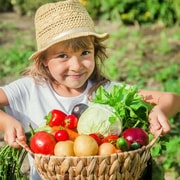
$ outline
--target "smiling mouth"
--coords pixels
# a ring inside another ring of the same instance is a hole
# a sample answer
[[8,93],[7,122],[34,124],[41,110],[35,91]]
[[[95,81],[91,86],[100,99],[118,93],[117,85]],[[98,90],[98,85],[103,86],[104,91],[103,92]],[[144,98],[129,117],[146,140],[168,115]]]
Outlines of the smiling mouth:
[[65,76],[70,77],[74,79],[78,79],[82,77],[84,73],[80,73],[82,74],[78,74],[68,75]]

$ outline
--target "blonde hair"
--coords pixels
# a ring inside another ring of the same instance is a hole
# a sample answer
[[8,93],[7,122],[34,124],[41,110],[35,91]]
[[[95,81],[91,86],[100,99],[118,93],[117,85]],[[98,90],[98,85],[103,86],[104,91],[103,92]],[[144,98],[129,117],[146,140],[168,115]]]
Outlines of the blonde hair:
[[[94,70],[92,74],[89,79],[93,81],[94,85],[90,90],[90,93],[97,89],[98,86],[105,83],[105,82],[109,81],[102,73],[101,69],[104,64],[104,62],[107,57],[106,51],[106,47],[102,44],[100,40],[94,36],[86,36],[84,37],[80,37],[72,39],[71,39],[61,42],[67,49],[75,51],[82,49],[88,49],[91,43],[94,45],[94,50],[95,66]],[[44,51],[33,61],[32,65],[25,69],[23,73],[21,74],[24,76],[28,76],[33,77],[36,83],[41,83],[45,81],[47,81],[51,84],[52,83],[57,83],[50,73],[48,69],[44,64],[46,60],[46,51]]]

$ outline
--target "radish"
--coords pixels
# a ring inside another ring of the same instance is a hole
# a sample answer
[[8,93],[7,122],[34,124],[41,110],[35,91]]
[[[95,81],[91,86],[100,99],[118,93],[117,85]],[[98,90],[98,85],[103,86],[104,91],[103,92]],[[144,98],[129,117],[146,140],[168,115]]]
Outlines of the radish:
[[143,129],[139,128],[127,128],[127,129],[123,131],[122,136],[123,137],[128,141],[131,147],[131,149],[136,149],[147,145],[149,141],[148,135]]

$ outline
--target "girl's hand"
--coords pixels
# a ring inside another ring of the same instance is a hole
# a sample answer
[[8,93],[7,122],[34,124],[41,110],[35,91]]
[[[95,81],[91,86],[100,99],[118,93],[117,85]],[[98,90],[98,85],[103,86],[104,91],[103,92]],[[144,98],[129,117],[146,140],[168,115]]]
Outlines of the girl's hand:
[[26,138],[24,129],[21,124],[21,123],[16,120],[14,120],[8,125],[9,126],[5,128],[4,135],[4,139],[6,143],[10,146],[14,148],[18,148],[20,147],[16,141],[16,138],[20,139],[18,140],[22,140],[26,141]]
[[165,114],[160,108],[157,104],[151,111],[149,115],[149,119],[150,127],[149,126],[150,131],[152,134],[156,134],[157,131],[161,129],[162,129],[162,135],[163,135],[167,134],[170,130],[171,129],[170,124],[168,118]]

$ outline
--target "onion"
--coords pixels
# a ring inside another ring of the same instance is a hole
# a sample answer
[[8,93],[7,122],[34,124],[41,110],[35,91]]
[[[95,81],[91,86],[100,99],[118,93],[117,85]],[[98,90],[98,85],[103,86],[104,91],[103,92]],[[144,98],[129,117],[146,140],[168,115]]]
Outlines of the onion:
[[141,146],[146,146],[148,144],[149,140],[148,135],[143,129],[139,128],[129,128],[125,130],[124,130],[122,134],[122,135],[130,144],[137,143]]

